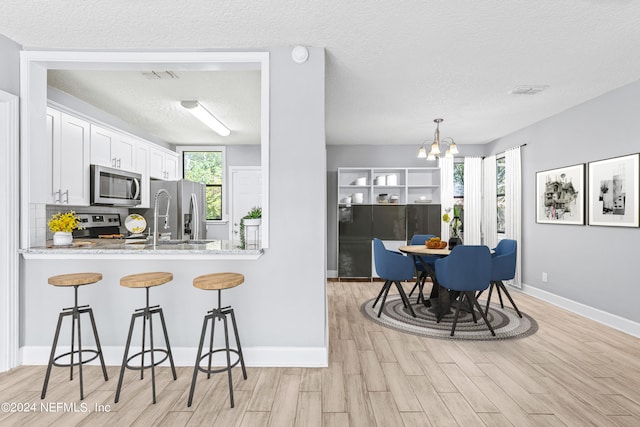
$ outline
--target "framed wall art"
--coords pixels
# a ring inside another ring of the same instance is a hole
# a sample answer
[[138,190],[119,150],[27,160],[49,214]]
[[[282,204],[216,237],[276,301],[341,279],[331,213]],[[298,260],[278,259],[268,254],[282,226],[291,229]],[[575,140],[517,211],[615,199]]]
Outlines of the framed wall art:
[[634,154],[588,163],[589,203],[589,225],[615,226],[626,227],[639,227],[639,166],[640,154]]
[[536,223],[585,225],[585,164],[570,166],[536,173]]

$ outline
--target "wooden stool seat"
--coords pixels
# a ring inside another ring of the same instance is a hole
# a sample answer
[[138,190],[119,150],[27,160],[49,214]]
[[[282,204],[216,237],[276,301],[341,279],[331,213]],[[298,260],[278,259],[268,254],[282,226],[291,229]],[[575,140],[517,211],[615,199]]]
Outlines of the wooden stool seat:
[[207,290],[219,290],[232,288],[244,283],[244,277],[242,274],[225,272],[226,273],[217,273],[204,275],[196,277],[193,281],[193,286],[200,289]]
[[68,274],[53,276],[48,278],[48,284],[55,286],[75,286],[91,284],[95,283],[99,281],[103,278],[102,274],[98,273],[74,273],[72,274]]
[[150,272],[146,273],[143,273],[126,276],[121,278],[119,285],[130,288],[146,288],[161,285],[169,282],[173,280],[173,274],[166,272]]

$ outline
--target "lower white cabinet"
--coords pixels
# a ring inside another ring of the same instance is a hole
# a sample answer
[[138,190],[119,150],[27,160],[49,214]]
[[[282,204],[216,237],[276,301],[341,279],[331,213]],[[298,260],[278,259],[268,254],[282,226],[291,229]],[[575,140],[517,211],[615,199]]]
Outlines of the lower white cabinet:
[[90,145],[89,141],[90,127],[89,122],[51,108],[47,108],[47,134],[52,147],[52,160],[51,203],[79,206],[88,206],[90,202]]

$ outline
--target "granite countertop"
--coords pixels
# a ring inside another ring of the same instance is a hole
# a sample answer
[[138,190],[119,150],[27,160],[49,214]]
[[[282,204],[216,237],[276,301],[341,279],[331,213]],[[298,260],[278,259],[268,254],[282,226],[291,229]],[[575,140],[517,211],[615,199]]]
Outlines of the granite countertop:
[[49,240],[46,246],[28,248],[18,251],[26,258],[40,258],[44,259],[55,258],[75,259],[94,258],[127,259],[133,257],[137,259],[143,258],[152,259],[208,259],[212,258],[225,259],[258,259],[263,253],[263,249],[240,249],[238,242],[222,240],[178,241],[174,240],[157,242],[155,248],[151,241],[145,240],[138,243],[125,243],[125,239],[74,239],[73,244],[69,246],[53,246]]

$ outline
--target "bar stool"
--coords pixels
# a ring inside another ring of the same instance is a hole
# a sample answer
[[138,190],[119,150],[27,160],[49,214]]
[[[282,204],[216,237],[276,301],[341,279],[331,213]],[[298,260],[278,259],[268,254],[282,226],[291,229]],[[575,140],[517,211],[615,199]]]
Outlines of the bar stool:
[[[229,306],[221,307],[221,290],[228,289],[238,286],[244,282],[244,276],[236,273],[216,273],[196,277],[193,281],[193,286],[200,289],[207,290],[218,290],[218,307],[208,311],[204,319],[201,334],[188,401],[188,407],[191,406],[195,389],[197,375],[199,370],[206,373],[209,380],[211,374],[226,371],[228,372],[228,376],[230,400],[230,407],[234,408],[234,401],[231,369],[239,363],[241,364],[244,379],[246,380],[247,376],[233,308]],[[213,344],[215,323],[215,319],[224,320],[225,348],[213,350]],[[211,365],[213,353],[226,352],[226,367],[218,369],[212,369]],[[229,340],[227,315],[231,315],[231,319],[237,346],[237,350],[229,348]],[[208,321],[211,321],[211,330],[209,344],[209,351],[202,355],[202,353]],[[239,358],[232,365],[230,355],[233,351]],[[205,368],[200,365],[204,358],[208,358],[208,366]]]
[[[167,283],[173,280],[173,274],[164,272],[151,272],[126,276],[121,278],[119,285],[130,288],[145,288],[146,292],[146,305],[144,308],[136,309],[132,315],[124,354],[119,377],[115,399],[115,403],[118,403],[125,369],[140,370],[140,379],[144,379],[144,368],[151,368],[152,376],[152,384],[153,404],[156,404],[155,367],[169,358],[174,381],[177,377],[162,309],[159,305],[149,306],[149,288]],[[140,316],[143,320],[142,331],[142,344],[141,351],[129,356],[129,351],[135,323]],[[162,348],[158,348],[154,347],[152,315],[159,314],[164,335],[166,349]],[[145,339],[147,319],[149,326],[149,335],[150,349],[145,349]],[[141,360],[140,365],[131,366],[129,362],[140,355]],[[151,363],[146,366],[144,360],[146,352],[150,354]],[[164,353],[164,357],[158,361],[155,360],[155,352]]]
[[[70,380],[73,380],[73,367],[77,365],[79,369],[80,395],[80,399],[84,400],[83,387],[83,364],[87,363],[99,357],[105,381],[109,381],[104,361],[101,347],[93,314],[92,309],[87,305],[78,306],[78,287],[82,285],[93,284],[103,279],[101,273],[74,273],[69,274],[54,276],[48,278],[48,284],[61,287],[74,286],[74,307],[63,308],[59,315],[55,334],[41,395],[41,399],[45,398],[51,371],[53,366],[64,367],[70,367]],[[68,316],[72,316],[71,351],[55,356],[58,340],[63,319]],[[80,314],[88,313],[90,318],[97,350],[82,348]],[[70,363],[59,363],[56,361],[65,356],[70,356]],[[83,353],[92,353],[93,357],[83,360]],[[77,334],[78,346],[75,350],[76,326],[77,324]],[[78,362],[74,362],[74,355],[78,354]]]

